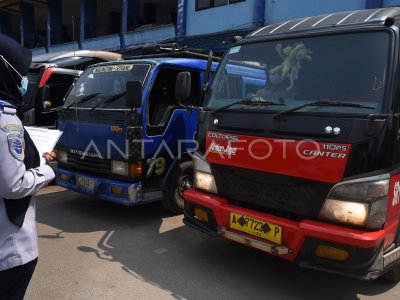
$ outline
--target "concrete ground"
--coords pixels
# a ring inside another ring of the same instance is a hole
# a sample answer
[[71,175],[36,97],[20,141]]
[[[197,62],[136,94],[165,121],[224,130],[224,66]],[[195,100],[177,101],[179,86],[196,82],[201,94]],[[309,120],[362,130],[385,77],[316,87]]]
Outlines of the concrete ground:
[[163,210],[160,204],[156,203],[135,207],[127,207],[100,201],[56,187],[47,187],[37,198],[37,221],[40,249],[39,263],[27,292],[26,299],[31,300],[56,299],[308,299],[400,299],[400,285],[379,280],[372,282],[362,282],[329,274],[299,268],[295,265],[246,247],[220,239],[212,239],[182,224],[182,216],[174,216]]

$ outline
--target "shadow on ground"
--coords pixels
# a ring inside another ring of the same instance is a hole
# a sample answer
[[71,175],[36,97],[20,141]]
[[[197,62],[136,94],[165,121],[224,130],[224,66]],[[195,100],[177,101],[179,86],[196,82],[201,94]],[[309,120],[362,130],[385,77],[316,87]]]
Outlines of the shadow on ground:
[[40,238],[62,238],[63,233],[81,233],[97,231],[107,232],[98,243],[100,251],[83,244],[76,250],[94,254],[99,259],[121,262],[125,271],[170,292],[178,298],[199,299],[243,299],[247,298],[284,299],[357,299],[358,294],[371,296],[381,294],[393,288],[394,284],[379,280],[372,282],[363,282],[311,270],[301,269],[295,265],[262,253],[258,251],[220,239],[213,239],[184,226],[160,234],[161,219],[173,216],[161,208],[159,203],[148,204],[137,207],[126,207],[100,201],[70,192],[63,192],[63,197],[58,193],[39,196],[37,222],[54,227],[61,231],[53,236],[44,236]]

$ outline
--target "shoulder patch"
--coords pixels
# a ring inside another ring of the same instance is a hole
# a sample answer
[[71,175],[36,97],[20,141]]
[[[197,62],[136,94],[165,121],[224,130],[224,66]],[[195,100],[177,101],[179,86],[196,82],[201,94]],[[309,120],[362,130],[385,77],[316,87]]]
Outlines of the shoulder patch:
[[17,159],[21,161],[23,161],[25,156],[24,153],[25,148],[24,135],[24,131],[21,125],[17,124],[10,123],[2,126],[1,129],[7,133],[7,137],[9,148],[10,153]]
[[7,123],[0,128],[7,133],[17,132],[22,135],[23,135],[24,131],[21,125],[14,123]]
[[23,161],[25,156],[24,153],[25,145],[23,136],[10,134],[10,135],[7,136],[8,139],[9,149],[12,155],[17,159],[21,161]]

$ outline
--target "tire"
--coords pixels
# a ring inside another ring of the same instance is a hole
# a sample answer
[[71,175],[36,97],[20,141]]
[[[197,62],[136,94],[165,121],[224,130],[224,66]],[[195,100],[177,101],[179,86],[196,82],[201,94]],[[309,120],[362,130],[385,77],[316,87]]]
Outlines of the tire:
[[164,192],[164,197],[162,201],[163,206],[168,210],[176,214],[179,214],[183,212],[184,204],[183,193],[184,191],[193,187],[193,165],[192,161],[187,161],[176,165],[170,176],[167,181]]
[[382,276],[383,279],[388,281],[395,282],[399,282],[400,280],[400,263],[396,263],[398,264],[389,271]]

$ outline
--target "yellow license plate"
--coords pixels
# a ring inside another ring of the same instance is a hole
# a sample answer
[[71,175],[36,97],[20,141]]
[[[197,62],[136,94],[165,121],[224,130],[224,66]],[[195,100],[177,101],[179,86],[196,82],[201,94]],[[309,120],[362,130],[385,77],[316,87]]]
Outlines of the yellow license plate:
[[244,215],[239,214],[235,213],[230,213],[230,228],[232,228],[249,234],[258,237],[271,241],[277,244],[281,244],[282,236],[282,227],[273,223],[267,222]]

